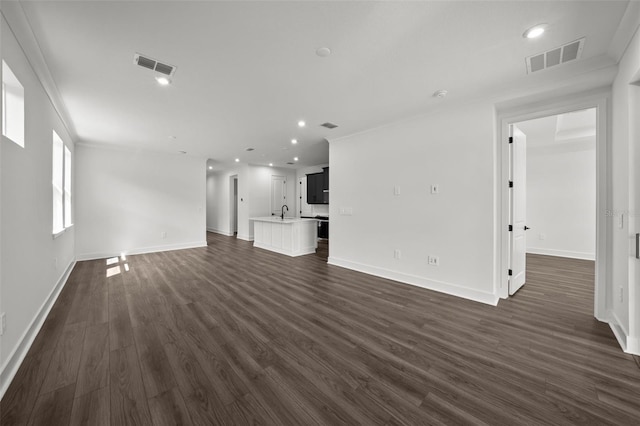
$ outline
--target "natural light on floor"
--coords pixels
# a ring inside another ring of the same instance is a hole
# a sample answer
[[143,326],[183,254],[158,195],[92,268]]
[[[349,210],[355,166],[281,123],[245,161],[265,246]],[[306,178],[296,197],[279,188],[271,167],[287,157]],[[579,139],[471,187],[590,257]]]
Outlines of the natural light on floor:
[[107,269],[106,273],[106,277],[111,277],[111,276],[119,274],[121,271],[120,272],[120,267],[119,265]]
[[[120,257],[116,256],[111,258],[106,259],[106,265],[108,266],[112,265],[117,264],[121,261],[124,262],[126,261],[126,256],[123,252]],[[116,265],[108,268],[106,272],[106,278],[111,277],[120,274],[122,271],[120,265]],[[124,272],[129,272],[130,268],[127,262],[122,264]]]

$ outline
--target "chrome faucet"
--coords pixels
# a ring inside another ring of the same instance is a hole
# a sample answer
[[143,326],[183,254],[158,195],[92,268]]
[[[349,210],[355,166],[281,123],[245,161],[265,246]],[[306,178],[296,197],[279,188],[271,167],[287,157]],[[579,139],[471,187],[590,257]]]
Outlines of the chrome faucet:
[[283,205],[281,208],[281,219],[284,220],[284,215],[285,215],[284,211],[285,207],[288,213],[289,209],[287,205]]

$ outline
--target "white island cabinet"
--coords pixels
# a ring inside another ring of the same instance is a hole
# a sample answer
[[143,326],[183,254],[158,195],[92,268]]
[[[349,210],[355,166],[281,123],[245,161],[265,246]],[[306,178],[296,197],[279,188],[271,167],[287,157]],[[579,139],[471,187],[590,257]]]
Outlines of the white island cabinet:
[[254,246],[290,256],[298,256],[308,254],[315,253],[317,246],[317,220],[313,219],[287,218],[282,219],[278,216],[265,217],[251,218],[254,223]]

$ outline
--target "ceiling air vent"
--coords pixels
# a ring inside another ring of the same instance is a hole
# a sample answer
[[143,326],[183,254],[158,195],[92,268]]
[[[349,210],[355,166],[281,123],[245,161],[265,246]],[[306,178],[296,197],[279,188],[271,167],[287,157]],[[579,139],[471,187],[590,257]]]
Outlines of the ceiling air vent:
[[526,58],[527,73],[531,73],[576,60],[581,57],[584,46],[585,38],[583,38],[567,44],[536,55],[531,56]]
[[330,122],[326,122],[322,124],[321,125],[321,126],[329,129],[333,129],[337,127],[339,127],[338,126]]
[[172,76],[175,74],[176,68],[175,66],[162,63],[154,59],[144,56],[140,54],[136,53],[134,56],[134,63],[140,66],[157,72],[168,76]]
[[286,164],[290,165],[294,165],[296,163],[292,162],[287,162]]

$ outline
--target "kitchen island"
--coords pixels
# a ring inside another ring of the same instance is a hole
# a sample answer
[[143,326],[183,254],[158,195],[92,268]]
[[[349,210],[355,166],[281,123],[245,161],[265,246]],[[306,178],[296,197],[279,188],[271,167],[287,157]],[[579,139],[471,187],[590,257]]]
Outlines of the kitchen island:
[[250,218],[254,223],[254,247],[261,248],[294,257],[307,254],[315,253],[317,246],[317,220],[304,218],[286,218],[282,219],[278,216],[271,216],[265,217]]

